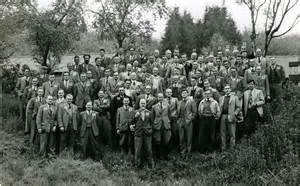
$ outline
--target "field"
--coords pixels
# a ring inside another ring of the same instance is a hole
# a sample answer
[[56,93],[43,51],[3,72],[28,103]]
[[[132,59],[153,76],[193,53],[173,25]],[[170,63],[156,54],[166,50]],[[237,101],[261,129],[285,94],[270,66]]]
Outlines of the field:
[[[298,56],[276,56],[276,58],[279,64],[283,66],[286,72],[286,76],[288,77],[288,76],[291,72],[288,66],[288,63],[292,61],[298,61]],[[20,57],[15,57],[11,58],[11,62],[22,65],[25,64],[29,65],[31,68],[36,69],[38,68],[39,64],[34,64],[31,56],[18,56]],[[66,70],[66,64],[72,62],[73,62],[73,57],[75,57],[70,55],[66,55],[62,57],[62,63],[58,66],[61,68],[65,70]],[[97,54],[92,54],[91,63],[94,64],[94,60],[96,56],[97,58]],[[82,57],[81,60],[82,61],[83,61]],[[300,74],[300,71],[299,72]]]

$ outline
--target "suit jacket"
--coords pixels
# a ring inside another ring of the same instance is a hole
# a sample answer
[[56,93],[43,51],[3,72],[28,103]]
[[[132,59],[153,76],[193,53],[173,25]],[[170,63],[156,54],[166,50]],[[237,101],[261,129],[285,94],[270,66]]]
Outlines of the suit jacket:
[[24,93],[24,98],[27,100],[25,101],[29,101],[32,97],[33,98],[37,96],[37,92],[38,88],[37,86],[35,87],[29,86],[25,88]]
[[258,89],[262,90],[265,97],[269,96],[270,95],[270,91],[269,82],[268,75],[262,75],[258,76],[257,74],[257,89]]
[[[262,91],[255,88],[252,91],[252,104],[257,106],[256,107],[256,108],[260,116],[264,115],[263,114],[263,109],[262,104],[263,106],[265,102],[263,93]],[[248,110],[249,104],[249,99],[251,90],[246,90],[244,93],[244,114],[246,115]]]
[[43,84],[42,86],[44,90],[44,96],[45,98],[49,95],[53,96],[55,100],[57,98],[57,94],[60,86],[58,82],[54,81],[50,86],[50,82],[48,81],[44,83]]
[[[229,99],[228,112],[228,121],[231,122],[235,122],[236,120],[236,116],[239,112],[241,110],[239,101],[238,97],[233,94],[231,94]],[[223,97],[220,97],[219,103],[220,107],[220,112],[222,115],[224,104],[224,100],[225,96],[221,96]]]
[[268,74],[269,66],[270,66],[267,60],[262,55],[261,57],[257,57],[255,58],[256,60],[256,66],[261,66],[263,74]]
[[[235,77],[230,77],[228,78],[226,83],[230,85],[232,92],[235,92],[237,94],[241,94],[244,89],[243,79],[242,78],[238,76],[239,77],[233,78]],[[239,97],[241,97],[240,95]]]
[[109,113],[110,105],[110,100],[107,98],[100,99],[98,99],[94,100],[93,106],[93,110],[97,111],[98,112],[100,116],[106,116],[109,120],[110,118],[110,111]]
[[84,72],[86,73],[87,71],[91,71],[93,75],[93,77],[96,77],[96,73],[94,65],[90,64],[87,64],[83,63],[78,66],[78,70],[79,74],[83,73]]
[[77,130],[78,110],[77,106],[73,104],[71,104],[71,108],[70,109],[68,104],[64,104],[63,106],[59,108],[58,113],[58,121],[59,127],[64,127],[65,130],[67,130],[70,123],[72,124],[72,128],[73,130]]
[[[218,102],[212,98],[209,98],[210,104],[210,109],[213,115],[217,118],[219,118],[221,113],[220,110],[220,108]],[[198,112],[201,117],[203,115],[204,107],[204,102],[207,100],[203,99],[200,103],[198,107]]]
[[178,112],[178,122],[180,126],[188,125],[192,123],[192,121],[195,117],[197,113],[196,105],[194,101],[190,99],[186,99],[185,103],[182,99],[179,103]]
[[37,128],[37,129],[41,129],[46,132],[49,133],[51,129],[55,126],[57,126],[57,123],[58,109],[56,106],[52,105],[52,111],[50,111],[48,104],[43,104],[45,105],[41,105],[39,108],[36,120]]
[[69,70],[70,77],[73,82],[76,83],[80,81],[80,79],[78,71],[72,70],[70,72]]
[[35,97],[33,98],[31,98],[28,102],[26,108],[26,125],[24,125],[28,127],[31,125],[29,125],[32,121],[36,122],[35,121],[40,105],[45,104],[46,104],[46,102],[44,98],[39,99]]
[[177,118],[178,117],[179,103],[178,99],[174,97],[171,97],[170,100],[167,98],[165,98],[165,102],[167,102],[169,106],[171,114],[172,119],[173,118]]
[[60,82],[60,89],[63,89],[66,96],[68,94],[72,94],[73,96],[74,92],[73,94],[74,85],[75,85],[73,80],[69,79],[67,82],[67,86],[65,86],[65,82],[64,80]]
[[[153,86],[152,88],[154,89],[154,95],[156,95],[158,93],[163,93],[164,91],[165,83],[163,78],[159,76],[156,77],[152,75],[151,77],[151,81]],[[155,79],[156,78],[157,82],[158,80],[156,87],[154,83]]]
[[81,125],[80,136],[83,137],[87,128],[88,124],[91,124],[91,126],[94,136],[98,136],[99,134],[99,130],[97,124],[98,122],[99,124],[99,117],[98,112],[94,111],[91,111],[91,114],[88,114],[87,111],[84,111],[80,113],[79,122]]
[[170,122],[171,113],[170,108],[167,102],[162,102],[162,107],[160,103],[155,104],[152,108],[153,125],[153,129],[156,130],[161,130],[161,127],[164,126],[164,129],[169,130],[171,129]]
[[96,66],[95,69],[97,76],[96,78],[99,79],[105,76],[105,68],[102,66]]
[[85,105],[82,104],[86,103],[91,100],[90,94],[91,92],[91,86],[87,81],[83,86],[82,82],[78,82],[76,85],[75,83],[74,90],[75,104],[80,108],[84,108]]
[[157,102],[157,100],[154,96],[150,94],[148,100],[146,94],[143,94],[139,96],[136,102],[135,107],[136,110],[140,108],[139,105],[140,100],[142,99],[146,99],[146,109],[151,110],[153,105]]
[[15,90],[18,94],[18,96],[23,96],[24,92],[26,87],[30,85],[31,79],[31,77],[26,78],[25,76],[18,78],[16,85]]
[[110,92],[108,93],[112,94],[109,96],[113,96],[117,94],[118,92],[118,87],[124,84],[124,82],[119,79],[117,82],[114,78],[111,78],[109,82]]
[[118,109],[119,108],[123,106],[123,101],[124,97],[128,97],[130,102],[129,105],[132,106],[132,98],[126,95],[126,94],[122,97],[118,94],[114,97],[113,98],[111,102],[111,116],[114,117],[116,116],[116,113]]
[[[151,111],[150,111],[146,109],[143,110],[141,109],[140,109],[135,112],[140,114],[136,117],[134,117],[133,122],[135,124],[135,128],[134,135],[139,137],[142,136],[151,136],[153,129],[152,130],[153,126],[152,121]],[[144,112],[144,121],[142,116],[143,115]]]
[[123,107],[118,108],[116,118],[116,129],[119,130],[121,131],[119,132],[125,132],[129,131],[129,125],[132,123],[134,116],[135,113],[132,107],[128,106],[128,110],[126,112],[126,110],[123,105]]
[[209,78],[208,76],[208,81],[209,81],[212,88],[214,88],[220,92],[223,92],[224,87],[225,83],[225,81],[223,77],[219,76],[210,76]]
[[198,106],[200,102],[203,98],[203,90],[202,88],[198,86],[193,86],[195,87],[188,87],[187,89],[189,93],[190,96],[192,96],[196,103],[196,106]]
[[271,65],[269,68],[269,73],[268,75],[269,79],[269,83],[272,84],[277,83],[275,84],[279,83],[283,83],[281,82],[285,81],[285,73],[283,67],[281,65],[277,65],[276,63],[274,70]]

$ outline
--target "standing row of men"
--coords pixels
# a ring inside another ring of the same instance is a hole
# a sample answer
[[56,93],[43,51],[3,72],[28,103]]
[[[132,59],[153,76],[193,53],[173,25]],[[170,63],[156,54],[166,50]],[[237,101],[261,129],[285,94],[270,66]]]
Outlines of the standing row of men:
[[62,81],[57,81],[53,73],[47,74],[43,73],[36,77],[31,77],[29,68],[24,70],[24,77],[19,78],[16,88],[20,102],[20,112],[21,118],[23,113],[23,105],[26,104],[26,119],[25,132],[30,132],[30,142],[38,143],[41,155],[46,155],[48,151],[62,152],[67,146],[76,151],[76,144],[80,144],[82,159],[91,154],[95,159],[102,158],[104,144],[114,149],[120,148],[122,154],[134,154],[137,164],[141,164],[144,156],[153,167],[153,160],[152,149],[155,157],[168,159],[169,150],[178,150],[184,158],[194,149],[204,152],[210,152],[215,149],[217,137],[216,133],[220,134],[220,145],[222,150],[226,150],[227,133],[229,133],[229,148],[235,147],[237,122],[242,124],[240,133],[250,135],[255,131],[256,124],[264,115],[264,106],[267,100],[280,101],[281,85],[285,78],[284,69],[272,58],[268,60],[260,56],[261,50],[256,51],[257,57],[250,60],[246,58],[246,52],[242,50],[241,55],[224,56],[219,52],[217,57],[211,56],[198,56],[194,51],[189,61],[186,54],[179,55],[179,49],[175,49],[173,57],[171,51],[167,50],[164,56],[160,57],[158,50],[148,57],[141,55],[136,56],[131,49],[127,56],[118,54],[111,59],[105,56],[105,50],[100,50],[100,57],[95,58],[96,67],[90,63],[91,55],[83,55],[84,63],[80,64],[80,57],[74,56],[74,62],[67,65],[68,71],[63,73]]

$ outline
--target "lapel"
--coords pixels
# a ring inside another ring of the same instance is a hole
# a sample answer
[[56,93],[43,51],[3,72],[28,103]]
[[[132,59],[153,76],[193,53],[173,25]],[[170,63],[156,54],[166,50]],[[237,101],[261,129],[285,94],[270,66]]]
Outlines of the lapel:
[[231,94],[229,100],[229,105],[230,105],[234,98],[233,94],[232,96]]

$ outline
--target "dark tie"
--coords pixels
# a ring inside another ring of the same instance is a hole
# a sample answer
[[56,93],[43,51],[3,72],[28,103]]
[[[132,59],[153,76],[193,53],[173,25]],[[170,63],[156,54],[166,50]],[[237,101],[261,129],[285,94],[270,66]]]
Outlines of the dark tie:
[[171,104],[171,98],[168,98],[168,102],[170,106]]
[[71,104],[69,104],[69,109],[71,109]]

